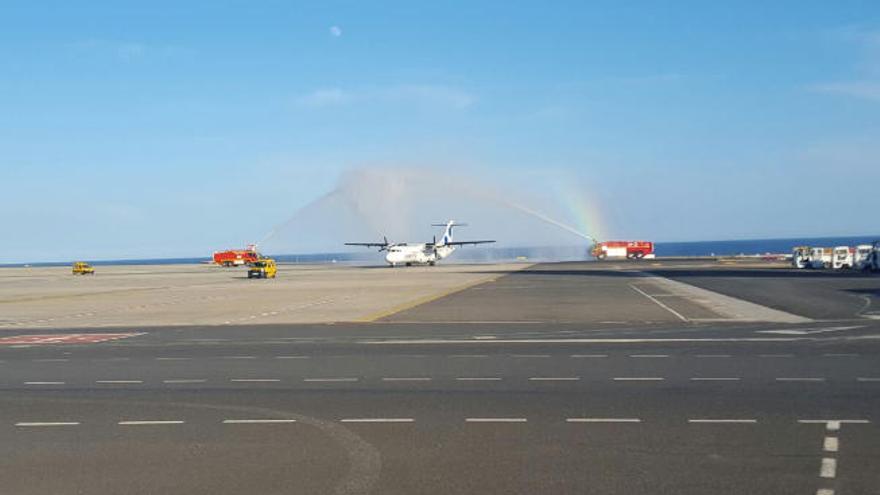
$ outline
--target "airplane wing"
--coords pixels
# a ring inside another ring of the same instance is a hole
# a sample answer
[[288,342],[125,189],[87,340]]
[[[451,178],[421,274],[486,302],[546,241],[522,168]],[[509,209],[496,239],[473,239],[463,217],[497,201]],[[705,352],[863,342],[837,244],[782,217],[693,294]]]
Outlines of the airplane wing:
[[344,245],[351,246],[373,247],[387,247],[388,243],[386,242],[382,242],[384,243],[344,243]]
[[450,246],[454,246],[475,245],[482,244],[495,243],[495,240],[479,240],[475,241],[460,241],[448,242],[443,245]]

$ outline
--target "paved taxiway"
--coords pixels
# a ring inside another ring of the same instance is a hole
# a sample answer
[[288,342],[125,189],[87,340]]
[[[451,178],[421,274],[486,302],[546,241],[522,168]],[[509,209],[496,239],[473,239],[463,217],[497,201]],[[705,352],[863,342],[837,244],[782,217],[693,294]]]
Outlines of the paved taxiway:
[[[807,320],[797,323],[747,321],[699,296],[668,293],[632,268],[658,270],[664,265],[539,265],[366,324],[156,327],[130,338],[89,345],[11,345],[0,347],[0,473],[3,493],[742,493],[878,493],[880,452],[880,324],[863,313],[843,313],[831,320],[784,302],[787,293],[751,301]],[[839,277],[812,286],[799,301],[806,307],[830,293],[880,286],[879,278]],[[744,279],[770,280],[768,272],[777,274],[797,290],[797,281],[783,269],[769,269]],[[713,277],[705,275],[699,285],[709,287]],[[633,284],[668,307],[632,289]]]

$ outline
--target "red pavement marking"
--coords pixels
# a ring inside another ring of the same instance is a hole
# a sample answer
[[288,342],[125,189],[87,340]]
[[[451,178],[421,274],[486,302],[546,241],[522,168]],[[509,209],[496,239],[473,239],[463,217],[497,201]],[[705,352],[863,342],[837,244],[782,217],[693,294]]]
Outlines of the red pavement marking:
[[0,338],[0,345],[27,344],[70,344],[95,343],[126,338],[143,334],[141,333],[90,333],[88,334],[55,334],[23,335],[4,337]]

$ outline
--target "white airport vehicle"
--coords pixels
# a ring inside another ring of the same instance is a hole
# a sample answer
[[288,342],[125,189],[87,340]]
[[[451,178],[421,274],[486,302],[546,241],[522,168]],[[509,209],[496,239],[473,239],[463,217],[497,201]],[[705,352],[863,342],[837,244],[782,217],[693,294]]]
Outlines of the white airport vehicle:
[[811,268],[817,269],[830,268],[833,263],[833,249],[824,247],[813,247],[811,250],[810,260],[811,264]]
[[876,272],[880,272],[880,241],[875,241],[873,244],[872,251],[868,265],[868,269]]
[[808,246],[800,246],[793,248],[792,261],[792,266],[799,269],[810,268],[812,267],[811,258],[812,249]]
[[873,246],[869,244],[862,244],[855,247],[853,262],[853,269],[858,270],[865,270],[870,269],[871,260],[873,251]]
[[442,239],[437,243],[436,236],[432,242],[424,243],[390,243],[386,237],[381,243],[345,243],[347,246],[378,247],[380,252],[386,251],[385,261],[393,267],[400,265],[408,266],[417,265],[433,265],[452,254],[458,246],[494,243],[494,240],[461,241],[453,241],[453,227],[466,225],[451,220],[444,224],[432,224],[432,226],[446,227]]
[[833,256],[832,267],[834,270],[849,269],[853,268],[854,264],[854,249],[848,246],[838,246],[833,249]]

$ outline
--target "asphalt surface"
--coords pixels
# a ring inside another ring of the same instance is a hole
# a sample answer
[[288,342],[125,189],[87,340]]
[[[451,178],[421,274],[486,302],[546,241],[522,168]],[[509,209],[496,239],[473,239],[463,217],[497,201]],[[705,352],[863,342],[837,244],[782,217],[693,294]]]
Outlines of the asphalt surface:
[[[826,320],[801,312],[838,293],[843,307],[850,289],[861,290],[880,284],[880,278],[765,276],[719,276],[719,293],[750,295],[757,303],[817,319],[804,324],[698,321],[699,304],[689,311],[687,301],[671,302],[690,319],[686,322],[636,291],[617,290],[640,282],[637,274],[580,265],[542,265],[531,274],[513,274],[370,324],[130,328],[114,329],[134,335],[94,344],[6,344],[0,350],[0,494],[137,493],[285,494],[290,493],[473,493],[880,494],[880,322],[843,308]],[[707,287],[717,282],[697,268],[677,267],[693,275],[663,274]],[[794,293],[805,287],[795,304],[761,285],[782,279]],[[602,285],[617,296],[600,301],[590,299]],[[751,296],[749,284],[770,294],[766,299]],[[453,321],[439,318],[460,307]],[[469,305],[483,305],[485,313],[477,313]]]

